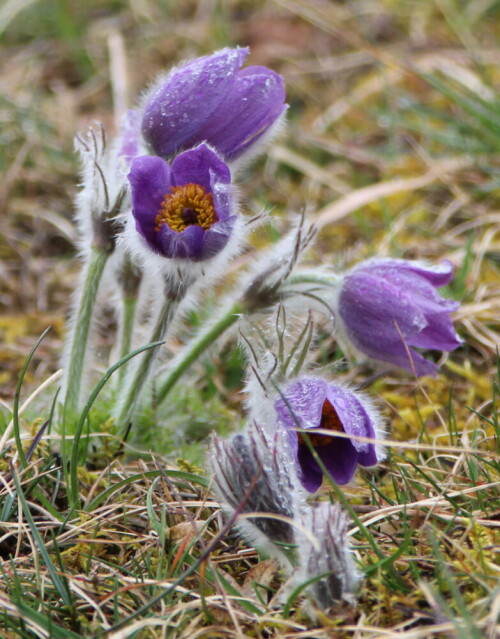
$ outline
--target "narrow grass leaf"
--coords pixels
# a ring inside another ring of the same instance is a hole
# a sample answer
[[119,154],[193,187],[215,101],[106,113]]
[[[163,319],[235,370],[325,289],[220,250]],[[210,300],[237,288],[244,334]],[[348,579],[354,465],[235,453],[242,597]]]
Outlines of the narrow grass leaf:
[[293,605],[297,599],[303,592],[306,589],[311,585],[331,575],[333,573],[329,571],[315,576],[303,582],[296,587],[290,594],[283,608],[283,618],[287,619],[290,615],[291,609]]
[[34,539],[49,573],[53,584],[63,601],[68,607],[72,607],[72,600],[69,588],[65,578],[59,575],[51,559],[48,551],[38,530],[30,511],[29,506],[24,496],[20,482],[14,468],[12,468],[12,476],[16,487],[23,512],[27,520]]
[[19,413],[19,405],[21,389],[24,379],[26,373],[32,358],[38,347],[51,328],[49,326],[40,336],[30,351],[24,363],[19,375],[16,387],[13,404],[13,413],[12,417],[13,421],[13,430],[17,448],[22,468],[26,468],[28,462],[24,453],[20,432]]
[[86,507],[87,511],[91,512],[115,492],[128,484],[139,481],[145,477],[150,478],[160,477],[164,473],[173,478],[195,483],[204,487],[208,487],[208,481],[202,477],[184,471],[168,470],[158,471],[160,470],[154,470],[132,475],[118,482],[101,493]]
[[108,369],[102,377],[90,395],[81,414],[75,430],[74,438],[72,444],[70,468],[70,497],[73,508],[78,507],[79,502],[78,485],[78,468],[79,446],[81,436],[84,425],[91,408],[102,389],[113,373],[135,356],[145,351],[151,350],[164,343],[163,341],[158,341],[139,348],[128,354]]

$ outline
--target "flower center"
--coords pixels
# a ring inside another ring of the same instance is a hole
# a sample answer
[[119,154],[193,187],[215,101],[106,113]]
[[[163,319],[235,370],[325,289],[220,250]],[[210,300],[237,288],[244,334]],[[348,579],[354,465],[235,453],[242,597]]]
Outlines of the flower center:
[[[345,432],[341,421],[334,407],[329,400],[325,400],[322,409],[320,424],[317,428],[337,432]],[[324,446],[332,442],[332,438],[326,435],[320,434],[312,434],[315,429],[307,430],[307,435],[311,444],[315,448]],[[302,433],[298,433],[299,445],[307,446]]]
[[201,185],[194,183],[189,183],[182,186],[170,187],[171,193],[166,194],[155,219],[155,231],[159,231],[163,224],[167,224],[172,230],[179,232],[183,231],[188,227],[192,225],[196,225],[201,227],[206,230],[210,228],[218,219],[213,203],[212,193],[207,192]]

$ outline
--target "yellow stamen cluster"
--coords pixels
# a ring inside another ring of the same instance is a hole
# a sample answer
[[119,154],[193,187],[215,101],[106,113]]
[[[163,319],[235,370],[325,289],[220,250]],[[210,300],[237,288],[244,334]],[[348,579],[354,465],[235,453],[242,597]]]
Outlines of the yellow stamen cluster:
[[194,183],[189,183],[183,186],[171,187],[171,193],[166,194],[155,219],[155,231],[159,231],[164,223],[168,225],[172,230],[179,232],[185,230],[188,226],[197,225],[205,229],[209,229],[218,219],[217,215],[214,208],[212,194],[206,191],[201,185]]

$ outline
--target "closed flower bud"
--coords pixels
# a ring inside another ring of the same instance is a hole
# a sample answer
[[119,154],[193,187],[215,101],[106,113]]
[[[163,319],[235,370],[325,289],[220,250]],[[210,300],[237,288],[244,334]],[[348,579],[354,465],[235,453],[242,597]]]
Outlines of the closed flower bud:
[[[347,529],[349,521],[348,517],[338,504],[333,505],[323,502],[310,509],[303,518],[303,526],[310,536],[302,535],[299,545],[300,568],[298,574],[299,583],[324,575],[321,579],[312,582],[306,591],[314,607],[326,611],[337,602],[343,600],[351,601],[360,579],[349,548]],[[312,536],[315,543],[310,540]]]
[[[299,479],[306,490],[313,493],[322,485],[323,472],[311,451],[309,445],[314,449],[322,463],[336,483],[345,484],[351,480],[358,465],[365,466],[375,466],[383,457],[383,452],[373,443],[342,437],[336,437],[335,433],[374,439],[381,436],[381,418],[366,397],[344,387],[316,377],[301,377],[286,388],[275,404],[278,426],[286,430],[298,469]],[[297,432],[297,429],[307,431],[306,433]]]
[[248,152],[267,133],[285,111],[285,93],[281,76],[265,67],[253,66],[240,69],[248,53],[246,48],[225,48],[213,54],[195,59],[176,68],[152,88],[145,100],[143,112],[142,129],[144,137],[158,156],[171,157],[183,150],[205,142],[214,147],[221,156],[229,162]]
[[342,331],[356,349],[371,358],[383,361],[408,370],[419,376],[436,374],[438,367],[411,347],[450,351],[460,346],[461,342],[453,327],[450,314],[459,307],[459,303],[442,297],[436,289],[450,282],[453,275],[453,265],[445,260],[437,267],[425,266],[418,262],[393,259],[375,259],[361,263],[343,277],[337,301],[337,309]]
[[237,521],[243,534],[255,545],[278,555],[283,559],[294,540],[294,529],[289,519],[293,518],[296,507],[293,501],[301,498],[301,491],[295,492],[293,481],[294,474],[287,451],[288,443],[277,433],[272,440],[259,426],[253,425],[242,434],[235,435],[229,440],[224,441],[214,435],[210,459],[214,491],[229,514],[247,514],[256,513],[256,517],[242,518]]

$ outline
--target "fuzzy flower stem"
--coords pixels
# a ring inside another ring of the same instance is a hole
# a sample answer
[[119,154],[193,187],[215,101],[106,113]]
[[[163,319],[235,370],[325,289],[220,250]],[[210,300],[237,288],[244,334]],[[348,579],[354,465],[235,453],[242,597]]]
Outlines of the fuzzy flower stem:
[[[123,310],[121,332],[120,359],[126,356],[131,351],[132,335],[134,324],[135,313],[137,305],[137,297],[125,297],[122,301]],[[123,381],[127,369],[124,364],[120,369],[118,377],[120,383]]]
[[287,285],[304,284],[315,284],[330,287],[335,287],[340,280],[339,276],[332,273],[327,274],[314,272],[315,271],[298,271],[291,275],[287,280]]
[[[140,394],[143,387],[149,376],[156,353],[156,349],[147,351],[142,357],[137,367],[127,382],[123,395],[124,399],[119,406],[119,413],[116,421],[124,427],[126,426],[131,415],[135,404]],[[163,339],[181,300],[184,295],[185,290],[180,296],[175,297],[167,296],[161,308],[154,327],[149,339],[148,343],[158,342]]]
[[[120,351],[119,355],[120,359],[124,358],[132,349],[132,340],[139,290],[141,279],[141,274],[135,271],[131,262],[126,258],[121,276],[121,281],[123,294],[122,299],[122,309],[120,327]],[[117,378],[119,383],[122,384],[125,378],[125,374],[129,367],[126,365],[121,365]]]
[[159,403],[163,402],[167,395],[182,375],[210,345],[228,329],[237,322],[245,308],[242,302],[237,301],[233,304],[212,324],[208,327],[206,331],[200,332],[196,338],[188,345],[181,357],[177,362],[167,373],[161,382],[158,391],[158,399]]
[[[272,277],[277,268],[273,260],[269,265],[257,274],[250,283],[247,283],[245,290],[233,303],[225,307],[218,316],[216,320],[198,334],[184,349],[160,381],[158,388],[158,403],[163,402],[167,395],[182,375],[196,359],[220,337],[224,332],[235,324],[244,313],[250,315],[255,312],[272,306],[279,301],[284,291],[283,280],[272,284]],[[307,279],[295,279],[296,275],[289,275],[284,279],[287,285],[302,282],[309,283],[313,282],[332,285],[336,278],[307,272]]]
[[105,266],[110,255],[110,251],[99,245],[94,245],[91,250],[89,258],[86,263],[82,276],[83,284],[80,297],[75,306],[77,316],[68,340],[71,345],[66,383],[66,393],[64,405],[65,420],[73,421],[77,414],[88,336],[95,302],[99,285]]

